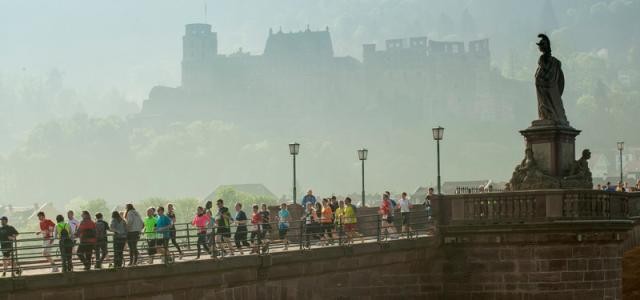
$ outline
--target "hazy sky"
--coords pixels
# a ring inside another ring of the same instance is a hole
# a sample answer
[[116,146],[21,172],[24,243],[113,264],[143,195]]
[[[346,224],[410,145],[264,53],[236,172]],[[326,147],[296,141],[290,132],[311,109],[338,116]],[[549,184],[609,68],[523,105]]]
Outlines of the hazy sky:
[[[374,30],[382,34],[368,35],[378,42],[396,36],[384,36],[383,32],[401,28],[394,33],[404,36],[429,34],[434,29],[423,24],[432,24],[443,11],[458,19],[463,7],[467,7],[481,20],[492,10],[482,11],[473,8],[485,4],[477,1],[360,1],[268,1],[264,0],[204,1],[130,0],[94,1],[66,0],[46,1],[23,0],[16,1],[0,0],[0,76],[18,77],[25,76],[42,76],[55,67],[63,72],[65,83],[76,89],[108,89],[115,88],[124,92],[130,100],[139,103],[146,97],[151,87],[158,84],[173,86],[178,85],[180,76],[181,38],[185,24],[205,21],[204,7],[207,6],[206,22],[211,23],[218,33],[220,53],[229,53],[240,48],[257,54],[262,52],[269,28],[278,29],[281,25],[285,31],[303,29],[309,24],[312,29],[322,29],[328,25],[333,32],[336,55],[360,56],[360,44],[373,41],[369,39],[347,39],[367,30]],[[402,5],[424,8],[424,20],[402,20],[391,27],[378,22],[401,19],[396,15]],[[371,17],[365,20],[349,13],[361,7]],[[504,2],[504,9],[520,7],[502,0],[496,0],[492,5]],[[524,3],[521,7],[531,6]]]

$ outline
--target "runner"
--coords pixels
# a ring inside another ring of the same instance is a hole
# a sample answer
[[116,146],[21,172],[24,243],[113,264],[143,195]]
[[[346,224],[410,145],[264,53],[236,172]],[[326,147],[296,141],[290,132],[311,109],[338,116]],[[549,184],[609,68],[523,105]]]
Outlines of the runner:
[[289,242],[287,238],[287,235],[289,227],[289,212],[287,208],[287,204],[286,203],[282,203],[280,207],[280,211],[278,213],[278,217],[277,215],[278,221],[279,238],[284,244],[284,251],[288,250],[288,246]]
[[396,231],[393,225],[394,219],[392,213],[393,208],[388,193],[384,193],[379,209],[379,213],[381,217],[381,234],[384,232],[392,238]]
[[72,259],[73,240],[71,236],[71,228],[68,223],[64,222],[64,218],[61,214],[56,217],[57,224],[55,228],[56,236],[59,241],[59,246],[62,264],[62,272],[70,272],[73,270]]
[[334,239],[333,234],[333,225],[334,219],[333,212],[330,206],[329,199],[326,198],[322,200],[322,208],[320,221],[321,225],[321,242],[325,245],[332,244]]
[[69,224],[71,231],[70,230],[72,240],[74,245],[72,251],[75,255],[77,252],[77,233],[78,227],[80,223],[81,222],[74,218],[74,211],[70,210],[67,212],[67,216],[68,220],[67,223]]
[[412,205],[410,201],[407,197],[407,193],[403,192],[401,195],[401,199],[399,201],[400,208],[402,221],[402,233],[407,233],[412,231],[412,229],[410,225],[410,218]]
[[357,224],[357,218],[356,209],[352,202],[351,198],[347,197],[345,199],[344,218],[343,216],[344,222],[344,230],[346,231],[348,238],[348,242],[352,242],[355,237],[359,237],[362,243],[364,243],[364,239],[362,235],[356,230]]
[[262,248],[262,253],[267,252],[270,242],[271,236],[271,232],[272,228],[270,222],[270,212],[268,209],[267,205],[263,203],[261,206],[261,210],[260,213],[262,222],[261,235],[262,240],[264,244]]
[[118,212],[114,211],[112,214],[112,220],[110,225],[110,229],[114,234],[113,240],[114,264],[114,268],[120,268],[124,266],[124,260],[123,255],[124,247],[127,241],[127,226],[126,222]]
[[8,224],[8,219],[5,215],[0,218],[1,227],[0,228],[0,247],[2,252],[3,270],[2,277],[6,277],[7,267],[10,263],[11,267],[11,271],[16,275],[20,275],[21,271],[18,267],[17,270],[14,261],[14,243],[18,234],[17,230],[12,226]]
[[344,237],[345,231],[343,225],[344,227],[345,211],[345,204],[343,200],[338,201],[338,206],[335,211],[334,221],[339,239],[340,244],[342,244],[342,238]]
[[239,251],[240,255],[244,255],[242,246],[249,248],[251,246],[247,240],[248,231],[247,228],[247,217],[246,213],[242,209],[242,203],[236,203],[235,208],[236,214],[234,219],[236,226],[236,231],[234,235],[234,239],[236,247]]
[[183,259],[183,253],[176,239],[177,235],[175,224],[177,219],[176,220],[174,205],[170,203],[167,206],[167,215],[171,220],[172,223],[170,229],[170,233],[171,243],[172,243],[174,247],[176,247],[179,253],[179,259]]
[[157,252],[159,252],[163,255],[161,259],[164,264],[172,262],[172,258],[168,250],[168,245],[171,238],[171,230],[172,222],[170,218],[164,213],[164,207],[161,206],[157,208],[156,226],[155,231],[157,232],[156,239],[156,244]]
[[84,266],[84,270],[90,270],[92,261],[92,257],[93,251],[96,246],[96,225],[91,219],[91,214],[87,211],[83,211],[81,215],[82,216],[82,220],[78,227],[77,232],[79,239],[79,245],[77,251],[77,255]]
[[147,242],[147,252],[149,256],[148,264],[153,264],[155,254],[157,253],[156,238],[157,240],[156,228],[157,220],[154,214],[155,210],[151,207],[147,209],[147,217],[143,220],[144,226],[144,235]]
[[140,238],[140,231],[144,229],[144,224],[140,215],[135,209],[132,204],[126,204],[126,211],[125,215],[123,219],[126,220],[127,230],[127,243],[129,250],[129,266],[138,264],[139,253],[137,245]]
[[231,230],[230,228],[231,216],[228,208],[224,206],[224,202],[223,199],[218,199],[216,203],[218,210],[215,217],[217,230],[216,232],[217,234],[216,238],[220,245],[220,249],[221,249],[223,253],[227,253],[231,256],[234,256],[234,252],[233,248],[231,244]]
[[51,256],[51,249],[54,241],[53,238],[54,229],[56,225],[50,220],[46,218],[44,212],[40,211],[37,215],[39,220],[40,231],[35,234],[38,235],[42,235],[43,239],[43,249],[42,254],[45,259],[49,262],[52,268],[52,272],[58,272],[58,269],[54,262],[53,258]]
[[207,226],[209,222],[209,217],[206,215],[203,207],[199,206],[197,209],[197,213],[192,221],[192,225],[196,226],[197,230],[197,255],[196,259],[200,259],[201,249],[203,247],[208,254],[210,251],[206,241],[207,231]]
[[98,213],[94,216],[96,216],[96,236],[97,240],[96,249],[96,262],[95,269],[102,269],[102,263],[108,255],[108,241],[107,232],[109,229],[109,224],[103,220],[103,216],[102,213]]
[[251,232],[250,239],[252,247],[252,250],[250,254],[258,253],[258,248],[261,244],[261,228],[262,224],[261,215],[259,212],[259,205],[254,204],[252,208],[251,228],[250,230]]

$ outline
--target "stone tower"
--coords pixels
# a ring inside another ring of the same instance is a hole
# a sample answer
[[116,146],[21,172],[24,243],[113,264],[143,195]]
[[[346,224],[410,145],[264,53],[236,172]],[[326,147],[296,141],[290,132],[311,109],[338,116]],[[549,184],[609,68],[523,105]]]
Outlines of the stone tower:
[[185,34],[183,38],[182,81],[182,86],[188,88],[193,88],[197,89],[206,85],[210,76],[211,65],[218,53],[217,33],[211,31],[211,24],[206,24],[197,23],[195,24],[187,24],[185,27]]

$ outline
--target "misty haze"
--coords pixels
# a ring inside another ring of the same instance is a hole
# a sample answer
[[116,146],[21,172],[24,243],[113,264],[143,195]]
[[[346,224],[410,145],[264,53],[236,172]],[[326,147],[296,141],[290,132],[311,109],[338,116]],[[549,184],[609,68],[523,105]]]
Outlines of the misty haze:
[[[126,268],[126,279],[135,282],[134,268],[160,257],[163,269],[153,271],[188,287],[181,299],[207,299],[207,294],[180,280],[180,273],[205,276],[192,282],[210,282],[211,278],[188,268],[203,256],[201,267],[223,274],[210,297],[250,299],[266,295],[293,298],[322,295],[343,299],[394,296],[409,299],[463,297],[489,290],[488,298],[523,299],[540,294],[545,299],[621,299],[623,264],[625,258],[625,297],[640,297],[640,281],[630,272],[638,268],[640,192],[640,137],[633,131],[640,112],[640,0],[341,0],[59,1],[1,0],[0,7],[0,245],[3,255],[3,278],[10,264],[10,277],[62,272]],[[82,229],[91,219],[104,214],[104,236],[86,235]],[[119,289],[101,285],[105,299],[137,296],[136,284],[124,283],[127,295],[115,295]],[[100,260],[100,242],[107,249],[107,234],[114,257]],[[326,292],[303,287],[305,282],[326,282]],[[273,275],[279,266],[298,282],[292,283]],[[78,299],[98,299],[100,292],[82,290]],[[0,293],[21,293],[18,283],[6,291],[0,278]],[[351,294],[341,294],[344,273]],[[387,271],[398,279],[372,278]],[[189,262],[173,269],[173,263],[183,259]],[[96,250],[96,265],[92,265],[91,252]],[[139,297],[161,295],[154,290]]]

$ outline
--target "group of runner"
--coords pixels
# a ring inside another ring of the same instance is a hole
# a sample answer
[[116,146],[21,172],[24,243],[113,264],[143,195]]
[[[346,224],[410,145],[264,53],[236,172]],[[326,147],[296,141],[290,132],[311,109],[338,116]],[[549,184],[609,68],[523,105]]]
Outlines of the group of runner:
[[[53,272],[59,272],[51,253],[57,239],[62,268],[64,272],[73,270],[72,257],[75,253],[87,271],[95,261],[95,268],[99,270],[108,254],[108,231],[112,232],[113,252],[113,268],[124,267],[125,261],[123,253],[128,246],[129,266],[139,264],[138,242],[142,236],[147,241],[148,263],[152,264],[157,254],[165,264],[175,260],[175,254],[169,250],[170,242],[176,249],[180,260],[183,256],[183,252],[177,240],[175,208],[169,203],[166,209],[162,206],[148,208],[144,220],[131,204],[127,204],[125,212],[112,212],[110,224],[104,221],[101,213],[95,214],[95,222],[89,211],[82,211],[80,220],[76,219],[72,210],[67,213],[67,220],[61,215],[55,216],[56,223],[46,217],[44,212],[38,213],[40,231],[35,234],[42,236],[42,255],[51,266]],[[234,256],[236,251],[242,256],[247,249],[251,254],[268,252],[271,242],[281,242],[285,251],[290,243],[287,237],[291,219],[287,204],[282,202],[272,223],[271,213],[266,204],[252,205],[250,214],[245,213],[242,203],[235,203],[233,216],[222,199],[218,199],[214,205],[210,200],[204,207],[198,207],[191,224],[195,226],[197,234],[197,251],[196,260],[200,258],[203,250],[214,258],[220,255]],[[332,244],[338,239],[343,243],[350,243],[358,239],[364,243],[364,238],[357,230],[357,209],[349,197],[339,201],[334,196],[317,201],[310,189],[302,200],[304,210],[301,220],[301,242],[306,248],[310,247],[312,238],[318,240],[320,246]],[[402,233],[411,232],[410,211],[412,206],[405,192],[398,201],[391,199],[390,192],[384,192],[378,211],[381,219],[380,228],[382,232],[393,239],[399,237],[394,224],[395,218],[394,212],[399,205],[402,224]],[[3,277],[9,268],[18,274],[21,270],[15,265],[14,246],[18,233],[15,227],[8,225],[8,217],[0,217],[0,247],[3,257]],[[424,204],[431,219],[431,197],[434,189],[430,189]],[[277,223],[277,238],[272,236],[272,225]]]

